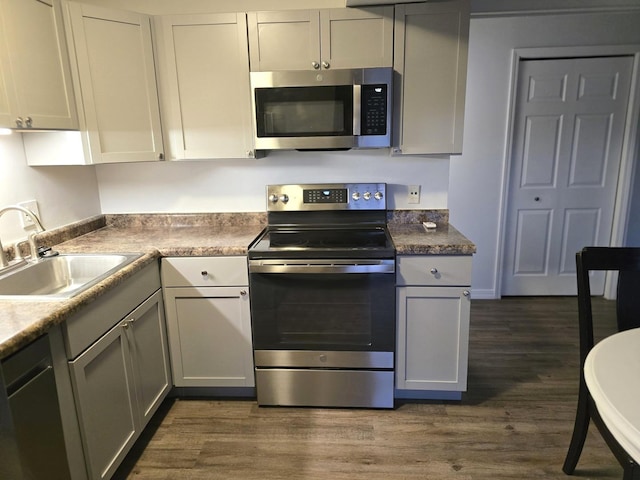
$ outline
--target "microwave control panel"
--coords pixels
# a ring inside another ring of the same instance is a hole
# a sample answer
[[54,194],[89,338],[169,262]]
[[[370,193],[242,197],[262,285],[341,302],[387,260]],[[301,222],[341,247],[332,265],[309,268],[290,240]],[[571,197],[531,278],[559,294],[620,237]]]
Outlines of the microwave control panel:
[[377,85],[362,85],[361,90],[361,135],[386,135],[387,131],[387,90],[388,86],[385,84]]

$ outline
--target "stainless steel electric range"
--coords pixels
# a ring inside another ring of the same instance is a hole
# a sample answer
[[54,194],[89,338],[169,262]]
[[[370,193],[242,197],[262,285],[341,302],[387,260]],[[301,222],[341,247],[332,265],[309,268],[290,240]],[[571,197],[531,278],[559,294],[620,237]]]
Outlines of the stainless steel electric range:
[[267,187],[268,227],[248,248],[250,292],[257,395],[258,405],[392,408],[394,403],[395,298],[395,250],[386,226],[386,185],[382,183],[272,185]]

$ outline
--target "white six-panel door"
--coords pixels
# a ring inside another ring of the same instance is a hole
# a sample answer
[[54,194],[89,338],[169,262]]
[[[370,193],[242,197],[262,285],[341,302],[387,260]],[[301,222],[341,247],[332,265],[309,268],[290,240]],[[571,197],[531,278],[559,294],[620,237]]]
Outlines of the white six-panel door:
[[[512,159],[508,199],[502,295],[576,295],[575,252],[588,245],[609,245],[611,233],[632,66],[632,57],[600,57],[592,58],[537,60],[522,60],[519,66],[513,137]],[[605,279],[602,275],[592,292],[602,293]]]

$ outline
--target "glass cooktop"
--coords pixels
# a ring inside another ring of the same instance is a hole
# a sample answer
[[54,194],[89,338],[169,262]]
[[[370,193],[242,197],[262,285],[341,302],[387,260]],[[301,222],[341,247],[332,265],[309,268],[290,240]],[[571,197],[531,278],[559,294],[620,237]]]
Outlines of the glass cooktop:
[[364,227],[360,228],[346,227],[280,227],[274,228],[270,227],[249,247],[249,258],[282,258],[305,257],[313,258],[333,256],[340,258],[357,256],[363,258],[388,258],[394,256],[394,248],[386,227]]

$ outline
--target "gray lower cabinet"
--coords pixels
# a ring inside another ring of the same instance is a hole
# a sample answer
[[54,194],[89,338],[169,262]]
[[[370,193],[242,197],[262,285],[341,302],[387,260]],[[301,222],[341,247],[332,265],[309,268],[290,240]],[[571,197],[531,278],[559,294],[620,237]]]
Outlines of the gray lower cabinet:
[[397,259],[397,329],[396,398],[460,399],[467,386],[468,341],[469,335],[471,269],[472,255],[399,255]]
[[[90,479],[107,479],[111,477],[171,388],[171,382],[163,303],[161,290],[156,289],[145,301],[125,315],[117,317],[115,324],[109,330],[94,341],[76,357],[70,359],[69,366],[87,469]],[[159,287],[158,267],[154,264],[153,269],[141,272],[140,283],[121,287],[112,293],[112,298],[83,314],[84,322],[90,322],[93,312],[97,321],[104,319],[104,314],[113,309],[126,309],[118,300],[126,300],[121,296],[134,296],[143,293],[150,283],[142,281],[150,276],[154,287]],[[82,327],[67,329],[67,349],[79,342],[74,342],[74,338],[79,337]]]
[[251,388],[255,386],[248,287],[247,260],[245,256],[229,256],[225,257],[186,257],[162,258],[162,279],[167,308],[167,325],[175,387]]

